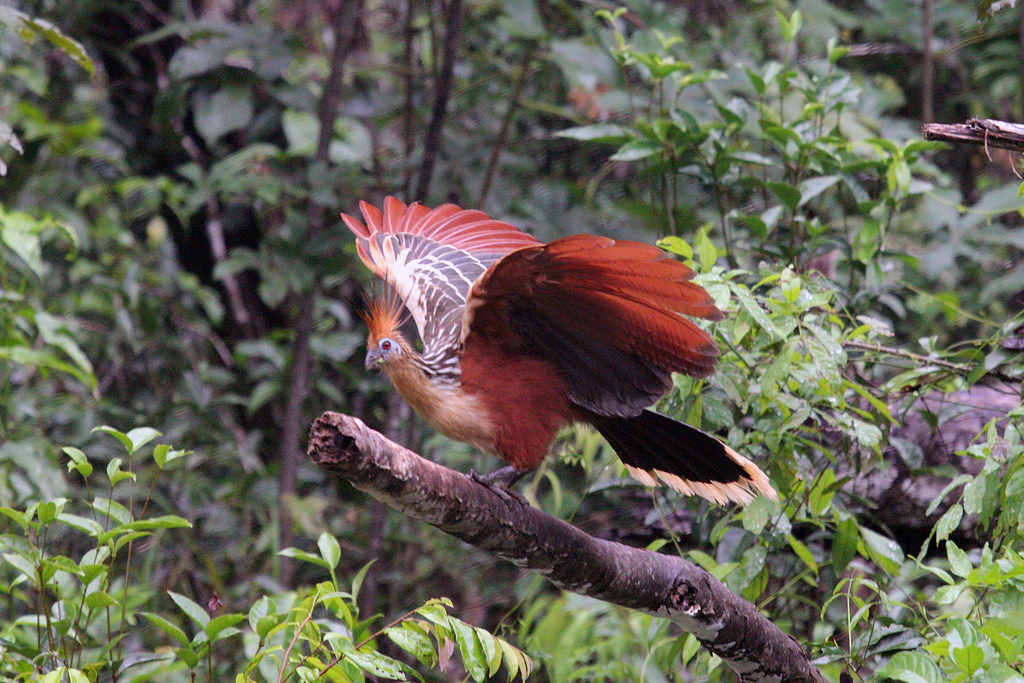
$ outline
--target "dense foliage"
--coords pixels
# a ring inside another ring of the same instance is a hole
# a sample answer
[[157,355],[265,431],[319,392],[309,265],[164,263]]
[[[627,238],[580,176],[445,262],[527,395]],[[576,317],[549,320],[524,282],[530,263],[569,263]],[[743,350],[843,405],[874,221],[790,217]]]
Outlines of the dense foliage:
[[[735,680],[718,661],[670,623],[567,594],[386,509],[305,463],[301,436],[319,411],[345,410],[452,467],[488,471],[494,461],[425,430],[362,363],[359,290],[368,283],[337,214],[386,195],[481,208],[545,239],[581,231],[654,241],[690,263],[728,316],[713,329],[723,353],[718,373],[704,382],[681,377],[661,408],[715,432],[765,467],[782,498],[737,509],[645,490],[628,480],[596,434],[576,430],[524,486],[531,501],[595,534],[682,555],[709,569],[803,643],[829,680],[1024,680],[1024,446],[1020,438],[1024,272],[1020,156],[925,143],[916,132],[923,110],[951,123],[969,115],[1023,120],[1017,9],[986,2],[634,2],[619,10],[563,1],[224,2],[27,0],[0,8],[0,586],[0,676],[19,681],[483,679],[531,674],[531,680]],[[894,472],[908,482],[941,482],[914,520],[889,517],[869,482]],[[914,419],[940,434],[966,413],[984,416],[953,457],[938,460],[905,429]],[[968,399],[981,386],[1011,398],[1004,409]],[[941,411],[925,400],[949,394]]]

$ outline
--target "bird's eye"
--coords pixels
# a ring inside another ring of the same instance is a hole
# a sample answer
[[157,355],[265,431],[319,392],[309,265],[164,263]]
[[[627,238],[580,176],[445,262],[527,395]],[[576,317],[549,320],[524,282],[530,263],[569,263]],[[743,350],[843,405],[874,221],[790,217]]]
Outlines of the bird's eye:
[[392,346],[392,342],[388,339],[383,339],[379,345],[382,350],[386,351],[390,350]]

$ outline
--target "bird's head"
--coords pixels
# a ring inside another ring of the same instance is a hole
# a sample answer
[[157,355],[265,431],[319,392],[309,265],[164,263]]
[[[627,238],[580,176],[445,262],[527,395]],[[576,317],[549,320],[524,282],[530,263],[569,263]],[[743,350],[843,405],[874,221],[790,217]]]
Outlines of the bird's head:
[[375,339],[372,333],[368,339],[365,365],[366,369],[385,369],[400,361],[407,350],[407,344],[396,330],[395,334],[380,337]]
[[361,314],[369,329],[365,367],[369,369],[387,369],[409,359],[416,352],[401,333],[403,310],[400,302],[392,297],[374,297],[368,301],[366,310]]

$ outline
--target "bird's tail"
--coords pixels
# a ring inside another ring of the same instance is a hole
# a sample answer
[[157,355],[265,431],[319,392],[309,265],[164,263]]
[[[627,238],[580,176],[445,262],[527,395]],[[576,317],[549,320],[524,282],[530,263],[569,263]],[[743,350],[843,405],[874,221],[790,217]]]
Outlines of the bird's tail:
[[605,438],[634,477],[650,487],[665,484],[686,495],[699,495],[720,504],[730,500],[745,506],[759,492],[773,500],[778,498],[767,477],[753,462],[737,453],[715,437],[683,423],[653,412],[646,410],[636,417],[626,418],[590,414],[587,419]]

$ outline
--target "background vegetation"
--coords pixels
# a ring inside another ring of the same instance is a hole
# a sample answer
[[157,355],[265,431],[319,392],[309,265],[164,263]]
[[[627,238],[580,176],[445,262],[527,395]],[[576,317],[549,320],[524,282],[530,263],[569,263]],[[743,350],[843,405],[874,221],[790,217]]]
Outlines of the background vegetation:
[[[631,484],[595,435],[577,431],[525,487],[535,503],[597,535],[685,555],[708,568],[807,646],[830,680],[1024,680],[1024,446],[1020,441],[1024,270],[1019,156],[923,143],[917,133],[921,119],[954,122],[972,116],[1022,121],[1021,7],[948,1],[630,2],[625,10],[601,3],[538,1],[28,0],[0,7],[0,589],[0,676],[25,681],[327,680],[507,678],[535,667],[530,680],[733,680],[729,672],[668,623],[566,594],[388,510],[305,463],[302,437],[312,418],[327,408],[359,415],[392,437],[453,466],[488,471],[495,462],[432,434],[361,364],[363,331],[353,313],[367,279],[337,214],[386,195],[481,208],[546,239],[582,231],[654,241],[690,261],[730,316],[714,330],[724,352],[718,374],[704,383],[682,378],[662,408],[716,431],[767,468],[783,502],[719,508]],[[891,476],[928,498],[922,511],[893,510],[873,483]],[[921,434],[945,432],[966,415],[975,427],[932,452]]]

